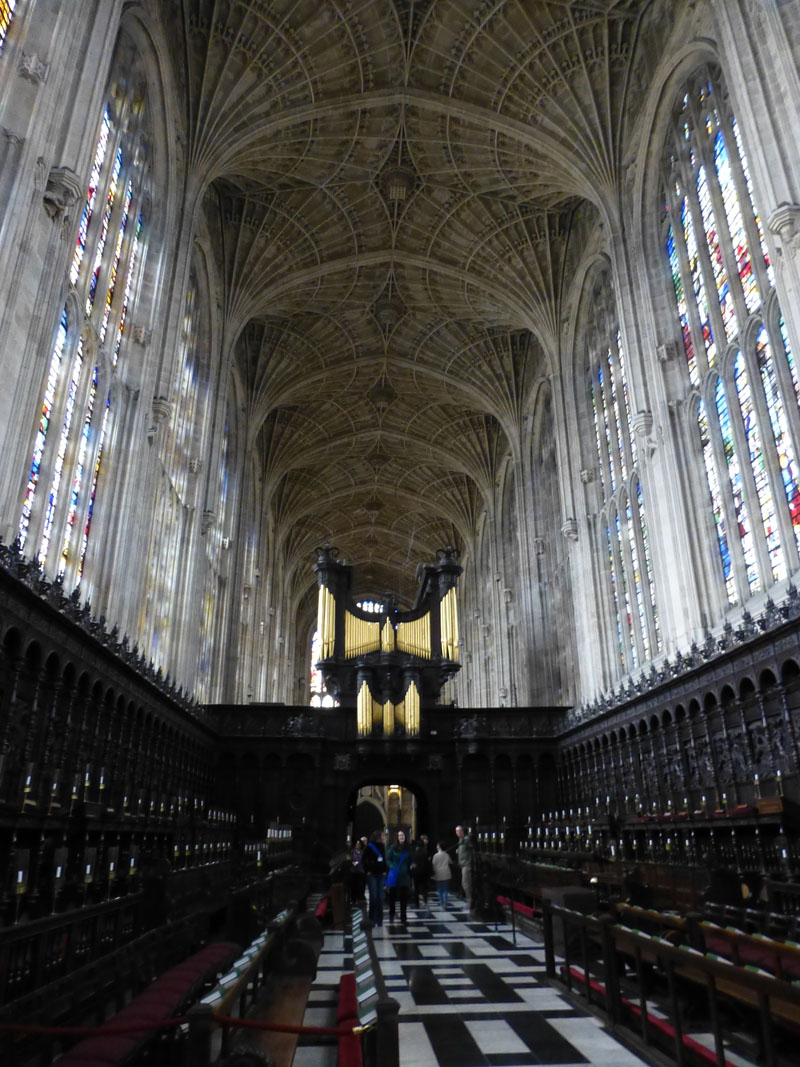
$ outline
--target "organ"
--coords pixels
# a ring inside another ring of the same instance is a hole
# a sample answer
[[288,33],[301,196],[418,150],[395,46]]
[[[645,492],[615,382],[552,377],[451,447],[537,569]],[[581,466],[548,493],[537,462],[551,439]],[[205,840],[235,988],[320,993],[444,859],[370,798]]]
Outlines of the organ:
[[419,734],[421,711],[436,704],[445,683],[460,669],[456,584],[462,570],[457,561],[457,552],[449,546],[438,551],[436,563],[421,566],[418,592],[411,610],[401,612],[394,597],[387,597],[379,612],[366,612],[352,598],[353,568],[340,560],[338,550],[327,543],[316,550],[317,560],[315,567],[319,585],[318,612],[321,658],[318,664],[329,692],[335,695],[343,709],[356,712],[359,736]]

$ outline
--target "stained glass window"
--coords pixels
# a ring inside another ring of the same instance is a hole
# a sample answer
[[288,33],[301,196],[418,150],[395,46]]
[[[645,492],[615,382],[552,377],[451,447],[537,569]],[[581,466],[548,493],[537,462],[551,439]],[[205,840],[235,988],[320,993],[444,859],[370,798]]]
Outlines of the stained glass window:
[[114,108],[106,107],[101,117],[85,196],[66,278],[86,318],[81,328],[68,329],[69,302],[62,312],[53,345],[19,524],[19,538],[49,571],[70,578],[70,586],[82,578],[101,474],[103,452],[113,414],[111,403],[111,374],[119,359],[126,318],[137,275],[142,245],[141,205],[144,197],[147,153],[133,150],[143,119],[142,97],[113,88]]
[[16,0],[0,0],[0,53],[6,40],[7,33],[14,14],[16,4]]
[[374,614],[380,614],[385,610],[385,606],[383,602],[377,601],[370,599],[357,601],[357,606],[366,612]]
[[338,707],[339,703],[332,695],[328,693],[321,673],[316,665],[321,657],[321,642],[319,632],[315,629],[311,643],[310,668],[309,682],[310,688],[310,706],[315,707]]
[[[767,329],[762,325],[756,338],[755,350],[773,436],[778,456],[778,461],[792,525],[796,541],[800,540],[800,489],[797,482],[800,477],[786,410],[776,376],[776,370]],[[780,562],[776,561],[776,578],[784,576],[780,573]],[[771,520],[774,525],[776,520],[773,513]]]
[[[731,605],[783,578],[800,564],[800,503],[796,439],[800,431],[798,377],[774,287],[774,279],[742,141],[719,71],[703,70],[692,81],[675,108],[673,132],[665,149],[663,171],[665,246],[688,373],[688,384],[708,401],[697,409],[699,441],[717,537],[721,580]],[[710,346],[715,320],[729,347],[726,361]],[[703,255],[697,245],[695,224],[703,225]],[[696,357],[705,348],[705,367]],[[691,277],[692,299],[686,298]]]
[[616,623],[618,652],[621,665],[625,665],[625,645],[622,627],[622,616],[618,592],[618,584],[617,565],[611,535],[611,526],[606,523],[605,530],[607,553],[607,572],[612,608]]
[[231,543],[233,517],[230,513],[232,466],[234,457],[235,413],[231,398],[234,392],[233,383],[229,382],[228,403],[220,442],[215,495],[216,520],[204,535],[205,551],[201,559],[201,565],[204,570],[196,691],[199,700],[208,703],[216,694],[220,671],[214,669],[219,650],[224,646],[225,618],[227,606],[225,594],[226,585],[223,558]]
[[156,665],[166,664],[176,657],[181,636],[189,628],[181,626],[170,606],[181,601],[182,578],[186,560],[198,555],[198,538],[204,537],[206,546],[213,544],[221,529],[218,500],[204,506],[201,494],[202,479],[198,477],[210,423],[210,363],[206,343],[209,333],[207,288],[201,285],[197,263],[192,263],[185,298],[175,380],[167,416],[159,436],[158,460],[159,468],[158,493],[149,548],[145,606],[141,627],[145,649]]
[[593,324],[587,334],[588,382],[588,401],[592,424],[592,443],[595,450],[604,547],[604,599],[617,637],[616,648],[609,650],[610,658],[626,670],[634,670],[661,648],[651,556],[647,538],[644,496],[637,470],[638,458],[632,422],[625,353],[618,317],[613,283],[609,270],[604,270],[596,277],[589,301]]
[[722,501],[716,462],[714,456],[705,404],[701,401],[698,406],[697,422],[699,429],[703,462],[705,467],[707,482],[711,496],[711,503],[725,583],[730,601],[735,600],[735,590],[725,514]]

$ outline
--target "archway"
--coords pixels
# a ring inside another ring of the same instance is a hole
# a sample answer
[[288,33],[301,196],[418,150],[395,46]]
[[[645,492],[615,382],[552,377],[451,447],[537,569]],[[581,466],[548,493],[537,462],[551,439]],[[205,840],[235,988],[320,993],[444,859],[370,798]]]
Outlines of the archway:
[[428,831],[429,811],[427,798],[420,786],[407,780],[374,779],[360,783],[353,788],[348,796],[346,817],[348,830],[348,840],[354,840],[360,837],[369,837],[374,830],[386,830],[390,841],[399,829],[403,829],[412,841]]

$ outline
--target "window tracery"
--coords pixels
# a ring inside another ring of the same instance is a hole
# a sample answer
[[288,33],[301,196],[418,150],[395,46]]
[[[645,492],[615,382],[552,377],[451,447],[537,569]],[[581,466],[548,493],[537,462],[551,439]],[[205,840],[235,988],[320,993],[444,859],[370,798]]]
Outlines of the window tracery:
[[617,314],[614,288],[608,269],[595,276],[591,302],[594,318],[587,331],[588,399],[593,426],[592,436],[598,473],[598,489],[601,499],[600,518],[601,556],[604,592],[616,645],[612,658],[628,671],[638,667],[660,649],[661,641],[643,492],[638,470],[636,438],[633,434],[624,349]]
[[200,532],[211,539],[219,535],[218,513],[208,509],[203,513],[201,530],[197,530],[199,517],[198,478],[207,450],[207,439],[210,410],[210,372],[206,341],[210,334],[206,285],[201,285],[198,265],[195,261],[191,267],[185,299],[173,397],[159,455],[161,471],[157,489],[148,565],[145,608],[142,625],[145,646],[155,665],[164,665],[176,651],[180,628],[180,611],[175,610],[190,594],[194,539]]
[[67,274],[68,294],[55,332],[18,527],[20,542],[51,572],[80,582],[88,546],[104,450],[114,413],[111,385],[121,354],[127,319],[143,257],[143,205],[147,192],[149,165],[145,139],[146,109],[140,89],[134,92],[127,77],[124,85],[113,84],[100,123],[86,195]]
[[[231,522],[230,501],[235,498],[234,456],[235,434],[235,412],[229,394],[227,408],[222,430],[216,476],[216,486],[213,501],[216,519],[205,535],[205,549],[198,665],[197,672],[197,698],[208,703],[212,696],[212,687],[219,672],[214,672],[215,662],[219,661],[218,650],[224,647],[224,630],[229,606],[226,601],[226,571],[224,557],[230,544]],[[229,382],[229,389],[233,390],[233,384]]]
[[536,437],[533,443],[532,470],[534,493],[534,560],[537,587],[540,591],[539,610],[542,620],[537,627],[539,652],[534,675],[537,680],[535,696],[541,703],[572,704],[575,696],[575,622],[569,551],[564,537],[559,534],[561,509],[559,492],[557,454],[552,395],[549,388],[543,390],[537,401],[535,413]]
[[0,54],[6,39],[9,28],[13,18],[16,6],[16,0],[0,0]]
[[795,441],[800,430],[797,374],[774,287],[774,273],[754,199],[751,179],[738,125],[731,110],[720,71],[705,67],[687,82],[675,109],[663,161],[663,234],[686,361],[689,388],[699,398],[693,408],[693,431],[704,469],[717,542],[719,572],[728,603],[732,605],[782,579],[797,567],[800,541],[800,493]]

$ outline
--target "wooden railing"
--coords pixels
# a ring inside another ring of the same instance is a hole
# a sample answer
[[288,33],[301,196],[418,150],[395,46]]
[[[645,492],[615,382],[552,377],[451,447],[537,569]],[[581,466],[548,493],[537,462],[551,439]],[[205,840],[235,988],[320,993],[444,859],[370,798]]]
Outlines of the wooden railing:
[[138,893],[131,896],[57,915],[0,931],[0,1003],[7,1004],[56,980],[135,939],[143,930],[143,893]]
[[[687,985],[693,987],[692,1003],[698,1005],[698,993],[708,999],[708,1025],[713,1038],[713,1057],[719,1067],[725,1067],[726,1053],[719,1010],[724,1002],[752,1012],[761,1041],[761,1054],[768,1067],[777,1067],[775,1024],[787,1025],[794,1030],[800,1022],[800,986],[761,972],[704,955],[690,946],[677,947],[662,939],[617,925],[612,918],[600,918],[545,904],[543,910],[546,972],[549,978],[561,980],[569,990],[577,990],[592,1005],[605,1013],[612,1031],[626,1024],[638,1031],[638,1036],[646,1046],[659,1041],[682,1067],[692,1055],[711,1055],[685,1030],[682,1005]],[[649,1010],[647,1002],[653,969],[665,979],[667,1016],[666,1020]],[[627,996],[622,987],[622,959],[631,962],[633,988]],[[555,948],[557,941],[563,946],[563,964],[557,965]],[[599,964],[592,974],[591,966],[599,951]]]

